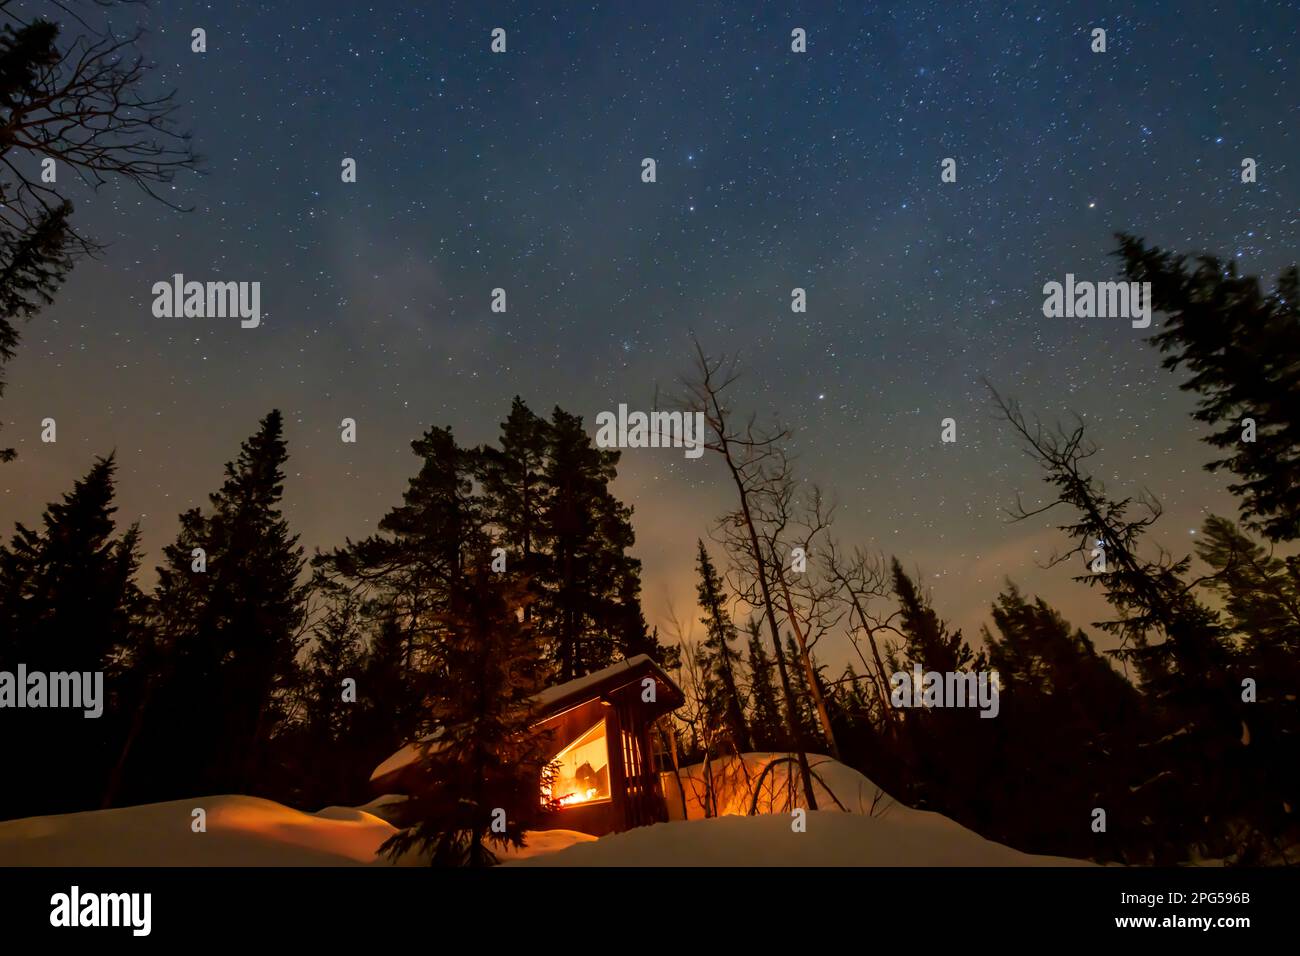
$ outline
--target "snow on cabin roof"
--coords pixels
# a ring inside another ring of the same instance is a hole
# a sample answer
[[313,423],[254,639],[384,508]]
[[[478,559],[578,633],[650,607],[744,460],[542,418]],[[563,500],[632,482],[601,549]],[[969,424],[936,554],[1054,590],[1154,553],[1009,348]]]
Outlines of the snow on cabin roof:
[[[539,711],[545,715],[572,700],[581,700],[624,673],[629,673],[648,668],[675,695],[680,696],[680,691],[664,671],[647,654],[640,654],[614,664],[585,676],[543,689],[533,699]],[[434,742],[430,749],[437,749],[436,741],[443,731],[441,727],[418,741],[406,744],[377,767],[369,777],[372,782],[394,773],[416,762],[425,743]]]
[[437,738],[443,733],[443,728],[439,727],[432,733],[422,738],[418,741],[406,744],[383,762],[372,773],[369,780],[374,781],[404,768],[415,763],[419,757],[422,746],[426,743],[432,742],[429,749],[434,750],[438,749]]
[[675,689],[675,685],[651,658],[645,654],[640,654],[579,678],[544,689],[533,697],[540,710],[545,711],[570,698],[580,698],[611,680],[621,673],[635,671],[647,666],[670,687]]

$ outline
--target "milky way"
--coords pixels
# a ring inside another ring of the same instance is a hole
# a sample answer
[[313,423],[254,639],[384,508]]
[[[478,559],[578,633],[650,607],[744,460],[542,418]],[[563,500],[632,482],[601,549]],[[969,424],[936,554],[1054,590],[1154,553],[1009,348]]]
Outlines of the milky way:
[[[746,370],[741,403],[793,426],[801,471],[840,500],[839,538],[894,553],[922,572],[941,613],[973,632],[1006,575],[1057,604],[1079,625],[1101,616],[1096,595],[1037,565],[1066,543],[1046,522],[1009,525],[1003,513],[1018,491],[1039,495],[1038,476],[990,411],[984,378],[1049,418],[1081,413],[1101,447],[1096,471],[1115,492],[1152,491],[1166,506],[1155,539],[1183,551],[1207,512],[1234,513],[1173,377],[1127,320],[1043,317],[1043,282],[1116,277],[1113,233],[1124,229],[1175,250],[1229,255],[1269,281],[1294,258],[1300,226],[1300,61],[1294,5],[1262,2],[1101,4],[925,2],[785,5],[627,2],[600,5],[279,1],[273,4],[166,2],[145,14],[161,82],[176,89],[208,174],[179,178],[166,198],[193,211],[175,212],[126,187],[72,191],[79,228],[111,245],[101,260],[80,263],[54,306],[27,325],[0,412],[19,460],[0,469],[0,520],[30,522],[102,453],[118,451],[120,519],[142,521],[150,569],[184,508],[202,504],[240,442],[272,406],[285,411],[291,455],[285,509],[309,548],[369,533],[417,467],[407,443],[429,425],[452,425],[464,443],[490,440],[516,392],[543,414],[556,403],[588,420],[623,403],[645,409],[689,366],[692,332],[710,351],[739,351]],[[693,544],[728,500],[718,462],[657,448],[625,451],[617,491],[634,505],[648,619],[693,618]],[[261,283],[261,325],[242,329],[238,319],[155,318],[149,289],[174,276]],[[58,444],[40,443],[40,419],[58,420]],[[357,420],[357,444],[338,441],[342,418]],[[192,28],[207,30],[207,53],[190,52]],[[489,51],[492,28],[506,29],[507,53]],[[1244,157],[1258,161],[1258,182],[1240,182]],[[490,311],[492,289],[508,291],[508,312]],[[939,442],[944,417],[956,419],[958,441]],[[807,312],[791,312],[791,288],[806,289]],[[956,183],[940,182],[942,159],[956,159]],[[1091,52],[1092,29],[1107,30],[1107,52]],[[807,53],[791,52],[792,29],[806,30]],[[642,159],[656,159],[657,182],[641,182]],[[357,182],[341,182],[340,163],[355,158]]]

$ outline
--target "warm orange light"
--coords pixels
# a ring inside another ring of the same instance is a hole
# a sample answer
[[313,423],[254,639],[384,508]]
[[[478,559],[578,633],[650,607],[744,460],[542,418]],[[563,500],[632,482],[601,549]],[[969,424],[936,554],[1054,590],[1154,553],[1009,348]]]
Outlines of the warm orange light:
[[[552,803],[560,808],[610,799],[608,761],[605,723],[604,718],[562,750],[553,760],[554,779],[551,784],[542,786],[543,803]],[[557,790],[563,794],[557,798],[552,797]]]
[[590,788],[583,793],[571,793],[561,798],[558,802],[561,806],[567,806],[580,803],[587,802],[594,799],[598,793],[597,788]]

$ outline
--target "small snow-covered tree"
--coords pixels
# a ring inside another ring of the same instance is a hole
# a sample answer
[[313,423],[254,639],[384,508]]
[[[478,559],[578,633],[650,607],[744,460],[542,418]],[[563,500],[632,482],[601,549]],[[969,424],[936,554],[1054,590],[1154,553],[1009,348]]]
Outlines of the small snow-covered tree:
[[408,826],[385,843],[380,851],[396,857],[411,849],[427,853],[432,866],[491,866],[498,861],[492,847],[522,846],[528,820],[538,811],[547,775],[548,740],[536,730],[532,698],[541,687],[545,665],[538,643],[522,619],[525,590],[519,580],[504,580],[489,569],[490,546],[471,549],[479,557],[451,584],[446,608],[439,613],[438,678],[428,713],[428,725],[415,770],[418,782],[399,822]]

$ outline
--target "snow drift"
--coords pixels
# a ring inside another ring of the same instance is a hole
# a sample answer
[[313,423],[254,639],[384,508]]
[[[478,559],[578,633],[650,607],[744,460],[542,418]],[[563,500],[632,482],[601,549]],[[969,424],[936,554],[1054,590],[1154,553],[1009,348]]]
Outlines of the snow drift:
[[[664,775],[671,821],[600,838],[568,830],[530,831],[525,849],[498,854],[506,865],[611,866],[1053,866],[1091,865],[1080,861],[1026,854],[985,839],[940,814],[913,810],[892,800],[863,775],[826,757],[810,756],[819,810],[807,814],[805,832],[793,831],[791,810],[801,808],[803,799],[794,765],[785,754],[749,754]],[[308,814],[265,799],[230,795],[0,822],[0,866],[275,866],[392,865],[376,851],[396,830],[384,817],[386,797],[359,808],[330,807]],[[206,811],[206,832],[192,832],[196,807]],[[399,864],[419,865],[419,857],[409,853]],[[706,805],[714,812],[705,820]]]
[[[941,814],[913,809],[895,801],[860,772],[822,755],[808,755],[819,810],[807,814],[803,832],[794,832],[792,811],[807,804],[794,758],[785,753],[751,753],[690,766],[662,775],[671,822],[624,832],[550,854],[517,861],[517,865],[579,866],[1091,866],[1087,861],[1027,854],[986,839]],[[705,806],[713,808],[712,818],[706,819]]]
[[[0,864],[66,866],[167,866],[190,865],[217,866],[300,866],[356,864],[371,861],[376,847],[394,831],[391,825],[362,809],[328,808],[317,814],[307,814],[264,799],[242,796],[219,796],[0,822]],[[193,832],[194,809],[205,810],[207,832]]]
[[639,828],[512,864],[577,867],[667,866],[671,867],[724,866],[766,867],[1023,866],[1090,866],[1086,861],[1027,854],[987,840],[940,815],[910,810],[874,817],[830,811],[815,811],[806,815],[806,832],[794,832],[790,815],[730,816],[701,820],[680,821]]
[[[748,753],[736,758],[731,756],[661,774],[670,820],[697,819],[712,816],[788,813],[795,808],[807,807],[795,757],[786,753]],[[808,759],[818,809],[870,815],[883,812],[896,802],[865,776],[848,766],[821,755],[809,754]],[[706,806],[714,810],[706,814]]]
[[[266,799],[234,795],[199,798],[122,808],[0,822],[0,866],[313,866],[390,865],[388,860],[375,856],[380,846],[397,830],[373,812],[384,799],[360,808],[328,807],[314,814],[304,813]],[[527,848],[500,856],[504,859],[522,859],[534,853],[549,853],[595,837],[569,831],[530,832]],[[206,811],[206,832],[194,833],[192,811],[198,807]],[[420,864],[419,859],[405,858],[404,865]]]

